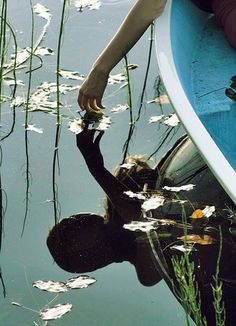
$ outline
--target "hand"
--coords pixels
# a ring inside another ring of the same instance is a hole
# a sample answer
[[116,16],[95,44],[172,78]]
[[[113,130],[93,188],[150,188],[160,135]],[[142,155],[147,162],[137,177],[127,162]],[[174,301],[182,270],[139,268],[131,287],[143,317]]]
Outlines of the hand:
[[99,132],[99,133],[95,139],[94,138],[96,131],[97,130],[91,130],[86,126],[82,132],[76,135],[77,147],[78,147],[86,162],[88,166],[88,168],[95,168],[102,167],[104,166],[104,162],[103,157],[101,153],[99,144],[102,137],[104,133],[104,131]]
[[82,110],[88,110],[88,111],[91,109],[98,110],[105,108],[102,104],[102,99],[105,89],[107,85],[109,74],[104,73],[95,69],[93,69],[83,83],[79,91],[78,99],[78,103]]

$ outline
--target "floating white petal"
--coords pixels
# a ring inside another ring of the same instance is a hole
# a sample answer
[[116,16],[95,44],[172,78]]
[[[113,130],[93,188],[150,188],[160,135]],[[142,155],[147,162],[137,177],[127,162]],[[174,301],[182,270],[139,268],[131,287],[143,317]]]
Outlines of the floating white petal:
[[34,131],[34,132],[42,134],[43,133],[43,129],[41,128],[39,128],[35,127],[35,124],[28,124],[26,128],[26,130],[30,131]]
[[49,281],[37,280],[39,281],[35,281],[32,285],[34,287],[44,291],[56,293],[67,292],[68,290],[66,284],[62,282],[47,280]]
[[131,191],[125,191],[124,194],[125,194],[129,197],[132,198],[136,198],[140,200],[144,200],[147,198],[141,193],[135,193]]
[[85,275],[81,275],[83,276],[80,276],[69,279],[67,283],[66,284],[67,287],[73,289],[79,289],[86,288],[91,285],[95,283],[96,281],[96,279],[92,277]]
[[123,227],[123,228],[127,229],[131,231],[137,231],[148,232],[156,229],[157,228],[156,221],[141,222],[139,221],[132,221],[132,222],[128,224],[124,224]]
[[108,84],[115,84],[120,83],[126,81],[127,78],[126,77],[123,73],[117,73],[119,74],[111,75],[110,75],[108,80]]
[[161,115],[157,116],[152,116],[150,117],[148,122],[150,123],[154,123],[160,121],[162,118],[163,120],[164,115]]
[[209,217],[215,212],[215,206],[206,206],[202,211],[204,216],[208,218]]
[[41,4],[37,3],[38,4],[34,5],[33,9],[36,14],[41,17],[48,21],[51,19],[52,14],[51,14],[49,9]]
[[62,70],[59,70],[59,75],[64,78],[67,79],[80,80],[84,80],[85,76],[80,74],[80,73],[76,71],[72,71],[64,70],[60,69]]
[[44,309],[44,310],[40,312],[40,316],[42,320],[55,320],[60,318],[67,313],[71,311],[72,307],[72,304],[66,303],[68,304],[60,304],[53,306],[55,307]]
[[164,197],[160,196],[152,196],[152,197],[145,201],[142,205],[142,209],[145,211],[147,211],[155,209],[161,206],[163,206],[165,200]]
[[190,184],[186,185],[177,187],[173,186],[174,187],[164,186],[163,189],[166,190],[174,192],[187,191],[188,191],[192,190],[195,186],[196,185]]
[[82,119],[76,119],[72,121],[71,120],[68,124],[68,127],[71,132],[75,134],[77,134],[81,133],[84,127],[84,123],[83,123]]
[[172,114],[168,117],[166,117],[163,123],[169,126],[173,127],[177,126],[180,122],[176,114]]

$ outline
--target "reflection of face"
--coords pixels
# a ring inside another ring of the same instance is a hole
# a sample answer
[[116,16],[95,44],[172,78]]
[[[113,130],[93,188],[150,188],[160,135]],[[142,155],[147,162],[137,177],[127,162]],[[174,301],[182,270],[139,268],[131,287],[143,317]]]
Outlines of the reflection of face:
[[88,272],[104,266],[112,262],[113,260],[113,252],[106,233],[106,229],[102,217],[90,214],[80,214],[63,220],[53,228],[50,232],[47,240],[47,244],[52,255],[59,266],[64,269],[71,272]]

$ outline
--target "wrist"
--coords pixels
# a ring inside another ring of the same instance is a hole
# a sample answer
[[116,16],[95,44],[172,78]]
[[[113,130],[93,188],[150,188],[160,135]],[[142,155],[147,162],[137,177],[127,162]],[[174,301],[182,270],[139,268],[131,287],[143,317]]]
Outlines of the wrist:
[[108,78],[111,70],[113,69],[111,68],[107,65],[99,62],[95,62],[93,66],[92,67],[91,74],[102,76],[105,78]]

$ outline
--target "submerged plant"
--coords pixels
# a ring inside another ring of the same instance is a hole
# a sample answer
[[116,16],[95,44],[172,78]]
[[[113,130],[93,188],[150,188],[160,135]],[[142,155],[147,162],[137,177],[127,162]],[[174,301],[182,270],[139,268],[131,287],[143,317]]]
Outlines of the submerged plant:
[[222,288],[223,284],[219,277],[219,273],[220,261],[222,253],[222,242],[223,244],[222,230],[220,226],[219,228],[220,242],[218,258],[217,257],[216,271],[215,275],[213,277],[213,283],[211,284],[213,293],[213,297],[214,299],[213,304],[215,311],[216,326],[223,326],[225,325],[226,317],[226,312],[223,300],[223,293]]
[[175,276],[177,281],[178,287],[177,292],[176,290],[176,295],[178,299],[181,303],[186,313],[186,321],[187,325],[190,325],[189,316],[192,316],[197,326],[203,326],[207,325],[206,319],[201,313],[201,303],[200,294],[195,277],[194,270],[195,270],[194,263],[190,261],[190,252],[185,250],[183,254],[180,258],[176,257],[172,257],[172,262]]

